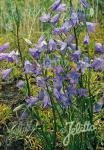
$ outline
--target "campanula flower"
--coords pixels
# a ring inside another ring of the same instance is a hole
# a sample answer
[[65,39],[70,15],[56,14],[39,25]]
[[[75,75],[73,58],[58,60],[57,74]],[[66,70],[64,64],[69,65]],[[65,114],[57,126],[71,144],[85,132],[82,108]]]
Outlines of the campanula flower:
[[87,90],[82,88],[81,88],[77,90],[77,94],[81,97],[86,97],[87,95]]
[[52,32],[52,34],[58,36],[58,35],[62,34],[63,31],[62,28],[54,28]]
[[9,53],[0,53],[0,61],[5,60],[9,62],[13,62],[13,58],[11,57]]
[[84,38],[84,44],[87,44],[85,45],[89,44],[89,36],[87,34]]
[[25,63],[24,67],[25,69],[25,73],[28,74],[28,73],[32,72],[33,67],[31,63],[29,62],[31,61],[26,60]]
[[71,30],[72,26],[71,21],[68,20],[64,22],[62,26],[62,28],[61,28],[63,33],[66,34]]
[[95,32],[95,23],[87,22],[86,22],[88,33]]
[[104,69],[104,59],[100,57],[101,58],[95,58],[94,61],[91,66],[92,66],[95,71],[97,71],[101,69]]
[[71,15],[71,18],[72,26],[76,26],[79,22],[78,18],[78,14],[77,13],[73,11]]
[[51,18],[50,22],[54,25],[59,21],[61,14],[57,14]]
[[74,35],[70,35],[67,42],[68,44],[68,46],[70,46],[75,38],[75,36]]
[[1,72],[2,76],[2,78],[6,80],[9,76],[13,69],[14,68],[10,68],[5,70],[4,70]]
[[45,94],[44,98],[43,102],[44,100],[43,108],[50,107],[51,105],[50,97],[46,94]]
[[86,21],[84,12],[79,10],[78,13],[78,17],[79,21],[84,22]]
[[102,44],[100,43],[96,43],[95,46],[96,51],[98,52],[102,52]]
[[44,66],[50,68],[51,66],[51,60],[47,57],[44,62]]
[[21,88],[23,88],[25,84],[26,83],[22,80],[19,80],[17,84],[16,83],[16,87]]
[[29,51],[32,56],[36,59],[39,59],[41,53],[42,52],[38,51],[38,49],[34,48],[29,48]]
[[3,44],[5,45],[0,46],[0,52],[3,52],[9,48],[10,44],[8,43]]
[[60,4],[56,9],[55,11],[59,12],[63,12],[66,11],[66,4]]
[[89,8],[90,7],[89,3],[85,0],[80,0],[80,2],[85,8]]
[[50,8],[51,10],[55,11],[58,7],[60,4],[62,0],[55,0],[55,1]]
[[50,19],[50,13],[46,14],[44,14],[40,17],[40,21],[43,22],[48,22]]
[[56,50],[57,49],[57,45],[55,41],[52,39],[50,39],[48,45],[48,47],[49,51]]
[[80,70],[82,74],[84,74],[86,69],[91,66],[89,64],[87,60],[87,62],[85,61],[80,60],[77,64],[77,71],[79,71]]
[[38,100],[43,100],[44,98],[44,91],[45,90],[41,89],[38,94]]
[[71,81],[69,82],[73,83],[77,83],[80,76],[80,74],[79,73],[74,71],[75,72],[71,72],[68,76],[69,77]]
[[73,61],[78,62],[80,58],[81,53],[78,49],[78,51],[75,51],[71,56],[71,61]]
[[67,43],[59,40],[57,41],[60,47],[61,53],[64,55],[67,48]]
[[94,106],[94,112],[96,113],[101,111],[101,110],[104,106],[104,97],[102,97]]
[[31,107],[35,105],[36,103],[36,99],[35,98],[31,96],[32,97],[27,98],[26,101],[28,105],[28,107]]
[[64,72],[64,70],[62,66],[58,66],[54,67],[54,73],[57,75],[59,75]]
[[69,45],[71,49],[75,51],[76,49],[77,51],[77,47],[76,44],[71,44]]

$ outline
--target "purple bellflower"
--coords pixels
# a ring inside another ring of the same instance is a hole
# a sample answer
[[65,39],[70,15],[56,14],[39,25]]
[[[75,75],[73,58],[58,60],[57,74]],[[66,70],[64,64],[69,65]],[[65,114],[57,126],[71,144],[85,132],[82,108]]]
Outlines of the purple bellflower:
[[87,34],[84,38],[84,44],[87,45],[89,44],[89,36]]
[[31,96],[31,98],[30,96],[27,100],[26,98],[26,102],[28,105],[28,107],[31,107],[35,105],[36,103],[36,99],[35,98]]
[[26,60],[25,63],[24,68],[25,66],[25,73],[27,74],[31,72],[32,72],[33,67],[31,63],[29,62],[31,61]]
[[50,23],[52,23],[54,25],[59,21],[61,14],[57,14],[51,18]]
[[26,83],[22,80],[19,80],[17,84],[16,83],[16,87],[21,88],[23,88],[25,84]]
[[103,48],[101,43],[96,43],[95,46],[96,51],[98,52],[102,52],[102,48]]
[[0,52],[3,52],[9,48],[10,44],[8,43],[3,44],[5,45],[0,46]]
[[63,12],[66,11],[66,4],[60,4],[56,9],[55,11],[59,12]]
[[78,49],[78,51],[75,51],[71,56],[71,61],[73,61],[78,62],[80,58],[81,53]]
[[85,8],[89,8],[90,7],[89,3],[85,0],[80,0],[80,2]]
[[48,48],[50,50],[48,51],[57,50],[57,46],[56,42],[52,39],[50,39],[48,44]]
[[62,0],[55,0],[55,2],[53,4],[50,8],[51,10],[55,11],[58,7],[60,4]]
[[9,76],[13,69],[14,68],[10,68],[5,70],[4,70],[1,72],[2,76],[2,77],[5,81]]
[[50,13],[46,14],[44,14],[40,17],[40,21],[43,22],[48,22],[50,19]]

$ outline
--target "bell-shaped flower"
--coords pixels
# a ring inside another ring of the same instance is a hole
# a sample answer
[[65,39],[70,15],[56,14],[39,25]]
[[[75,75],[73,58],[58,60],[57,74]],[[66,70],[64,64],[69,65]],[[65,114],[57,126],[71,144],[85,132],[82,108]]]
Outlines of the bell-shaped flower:
[[6,80],[9,76],[13,69],[14,68],[8,68],[10,69],[2,70],[1,74],[3,79]]
[[66,34],[71,30],[72,26],[72,25],[71,21],[67,20],[63,23],[61,30],[62,28],[62,32],[65,34]]
[[84,6],[82,7],[89,8],[90,7],[89,2],[88,4],[87,0],[80,0],[80,3]]
[[66,5],[67,4],[60,4],[56,9],[55,11],[60,12],[65,12],[67,10]]
[[53,35],[57,36],[62,34],[63,33],[63,29],[61,28],[54,28],[52,32]]
[[96,43],[95,46],[95,50],[98,52],[102,52],[102,49],[103,47],[101,43]]
[[27,74],[29,73],[32,72],[33,66],[30,62],[31,61],[26,60],[24,66],[26,75]]
[[84,38],[84,44],[87,45],[89,44],[89,36],[87,34]]
[[61,14],[57,14],[51,18],[50,22],[54,25],[59,21]]
[[55,0],[55,1],[50,8],[51,10],[55,11],[58,7],[60,4],[62,0]]
[[36,99],[35,98],[31,96],[32,97],[28,97],[26,100],[26,104],[27,102],[28,107],[31,107],[35,105],[36,103]]
[[95,32],[95,26],[96,24],[95,23],[87,22],[86,22],[88,33]]
[[73,11],[71,15],[71,18],[72,26],[76,26],[79,22],[78,18],[78,14],[77,13]]
[[104,69],[104,60],[101,56],[100,58],[95,58],[91,66],[92,66],[92,68],[96,71],[103,69]]
[[22,80],[19,80],[17,84],[16,83],[16,87],[21,88],[23,88],[25,84],[26,83]]
[[0,52],[3,52],[9,48],[10,44],[8,43],[3,44],[5,45],[0,46]]
[[82,88],[78,89],[77,92],[78,96],[82,97],[86,97],[87,95],[87,90]]
[[80,58],[81,53],[78,49],[78,51],[75,51],[71,56],[71,61],[73,61],[78,62]]
[[56,42],[52,39],[50,39],[48,45],[48,49],[49,51],[56,50],[57,50],[57,46]]
[[46,14],[44,14],[40,17],[40,21],[43,22],[48,22],[50,19],[50,13]]
[[43,101],[44,105],[43,103],[43,108],[50,107],[51,105],[50,97],[46,94],[45,95]]

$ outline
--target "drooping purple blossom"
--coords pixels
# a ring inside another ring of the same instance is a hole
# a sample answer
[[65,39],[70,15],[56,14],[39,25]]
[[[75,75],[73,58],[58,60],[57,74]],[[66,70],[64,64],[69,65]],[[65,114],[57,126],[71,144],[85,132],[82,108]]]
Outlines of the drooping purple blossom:
[[89,3],[85,0],[80,0],[80,2],[85,8],[89,8],[90,7]]
[[3,52],[9,48],[10,44],[8,43],[3,44],[5,45],[0,46],[0,52]]
[[40,21],[43,22],[48,22],[50,19],[50,13],[46,14],[44,14],[40,17]]
[[57,14],[51,18],[50,23],[52,23],[54,25],[59,21],[61,14]]
[[68,20],[64,22],[61,28],[63,33],[66,34],[71,30],[72,26],[71,21]]
[[8,68],[10,69],[2,70],[1,74],[3,79],[5,79],[6,80],[9,76],[13,69],[14,68]]
[[82,88],[81,88],[77,90],[77,94],[81,97],[86,97],[87,95],[87,90]]
[[28,107],[31,107],[35,105],[36,103],[36,99],[35,98],[31,96],[32,97],[30,97],[26,99],[26,103],[28,104]]
[[50,8],[51,10],[55,11],[58,7],[60,4],[62,0],[55,0],[55,1]]
[[64,70],[62,66],[58,66],[54,67],[54,73],[57,75],[59,75],[64,72]]
[[78,18],[78,14],[77,13],[73,11],[71,15],[71,18],[72,26],[76,26],[79,22]]
[[56,50],[57,49],[57,45],[55,41],[52,39],[50,39],[48,45],[48,49],[49,51]]
[[19,80],[17,84],[16,83],[16,87],[21,88],[23,88],[25,84],[26,83],[22,80]]
[[104,69],[104,60],[101,56],[100,58],[95,58],[94,61],[91,66],[92,66],[95,71],[97,71],[101,69]]
[[62,34],[63,31],[62,28],[54,28],[52,32],[53,35],[57,36],[61,34]]
[[89,36],[87,34],[84,38],[84,44],[88,45],[89,43]]
[[5,60],[9,62],[13,62],[13,58],[11,57],[9,53],[0,53],[0,61]]
[[71,61],[73,61],[78,62],[80,58],[81,53],[78,49],[78,51],[75,51],[71,56]]
[[51,68],[51,62],[50,58],[47,57],[44,62],[44,66],[50,68]]
[[96,43],[95,46],[95,50],[98,52],[102,52],[102,44],[100,43]]
[[84,22],[86,21],[85,15],[83,11],[78,11],[78,17],[79,21]]
[[86,69],[91,66],[90,65],[88,62],[80,60],[77,64],[77,71],[79,71],[80,70],[82,74],[84,74]]
[[72,84],[77,83],[80,76],[80,74],[78,72],[74,71],[72,72],[68,75],[66,76],[70,78],[70,81]]
[[41,89],[38,94],[38,100],[43,100],[44,98],[44,91],[45,90]]
[[43,102],[44,100],[43,104],[44,102],[43,107],[44,108],[52,106],[51,105],[50,97],[46,94],[45,94],[44,98]]
[[96,113],[100,112],[104,105],[104,98],[102,97],[94,106],[94,112]]
[[55,11],[59,12],[63,12],[66,11],[66,4],[60,4],[56,9]]
[[68,44],[68,46],[70,46],[75,38],[75,36],[74,35],[70,35],[67,42]]
[[31,63],[30,62],[30,61],[26,60],[25,63],[24,68],[25,66],[25,73],[27,74],[33,71],[32,70],[33,68]]
[[67,48],[67,43],[59,40],[57,41],[60,47],[61,53],[64,55]]
[[86,23],[88,32],[91,33],[91,32],[95,32],[95,26],[96,24],[95,23],[87,22]]

